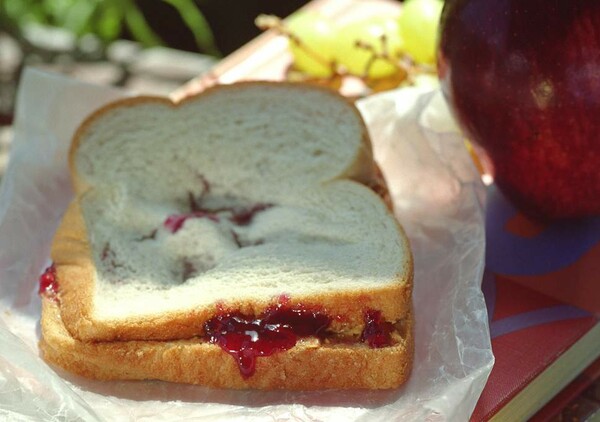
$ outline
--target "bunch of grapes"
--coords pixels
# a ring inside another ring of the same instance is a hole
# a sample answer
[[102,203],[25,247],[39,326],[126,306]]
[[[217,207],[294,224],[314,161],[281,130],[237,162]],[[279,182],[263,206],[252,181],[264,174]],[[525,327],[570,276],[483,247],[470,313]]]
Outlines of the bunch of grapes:
[[400,85],[404,82],[412,83],[421,75],[434,73],[437,30],[443,2],[442,0],[409,0],[404,3],[399,17],[372,17],[358,20],[342,25],[335,25],[326,18],[316,13],[308,12],[298,12],[284,23],[274,16],[260,16],[257,20],[258,26],[265,29],[274,29],[288,37],[290,49],[293,57],[292,71],[307,79],[334,81],[345,76],[352,76],[360,78],[370,87],[375,90],[385,89]]

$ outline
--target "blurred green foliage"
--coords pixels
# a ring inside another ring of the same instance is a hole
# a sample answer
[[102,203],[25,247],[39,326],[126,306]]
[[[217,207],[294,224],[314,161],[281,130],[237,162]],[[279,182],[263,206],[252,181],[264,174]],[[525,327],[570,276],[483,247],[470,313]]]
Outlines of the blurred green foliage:
[[[120,37],[126,29],[135,40],[146,46],[154,46],[163,45],[164,41],[148,23],[141,10],[134,0],[0,0],[0,29],[5,29],[18,38],[22,38],[23,29],[28,24],[32,23],[63,28],[68,30],[78,37],[91,33],[95,35],[106,44]],[[188,29],[192,32],[198,49],[203,53],[220,56],[220,52],[216,46],[213,34],[207,21],[201,11],[193,0],[161,0],[175,9]]]

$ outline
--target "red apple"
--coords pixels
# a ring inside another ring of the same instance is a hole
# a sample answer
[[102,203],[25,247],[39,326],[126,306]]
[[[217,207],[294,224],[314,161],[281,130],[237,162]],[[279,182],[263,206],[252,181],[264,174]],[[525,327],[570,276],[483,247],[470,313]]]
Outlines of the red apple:
[[530,215],[547,219],[566,218],[600,215],[600,0],[446,0],[441,20],[438,65],[443,90],[450,105],[466,133],[486,151],[492,163],[495,183],[522,210]]

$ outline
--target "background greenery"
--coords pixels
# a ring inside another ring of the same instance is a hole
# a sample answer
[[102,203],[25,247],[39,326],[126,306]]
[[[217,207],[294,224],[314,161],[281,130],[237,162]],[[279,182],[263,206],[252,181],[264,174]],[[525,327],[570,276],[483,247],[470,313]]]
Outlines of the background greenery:
[[137,41],[146,47],[164,45],[176,48],[200,52],[218,57],[231,51],[245,43],[259,32],[253,25],[254,17],[261,13],[272,13],[285,16],[304,4],[305,0],[130,0],[0,0],[0,30],[7,32],[27,48],[34,48],[28,44],[26,32],[32,26],[56,27],[68,30],[78,38],[92,33],[104,46],[119,38],[125,38]]

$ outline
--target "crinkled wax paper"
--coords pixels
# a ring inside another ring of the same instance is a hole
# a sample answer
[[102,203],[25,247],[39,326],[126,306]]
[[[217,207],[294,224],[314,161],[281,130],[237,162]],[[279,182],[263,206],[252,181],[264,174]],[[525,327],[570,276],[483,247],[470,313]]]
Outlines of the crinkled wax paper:
[[480,287],[484,257],[483,188],[439,93],[407,89],[376,95],[359,102],[359,106],[369,125],[376,156],[388,180],[398,216],[410,237],[415,259],[414,299],[416,322],[416,351],[413,371],[409,382],[399,390],[376,392],[362,391],[286,392],[231,391],[160,382],[100,382],[83,379],[48,366],[40,359],[38,350],[40,303],[37,293],[37,277],[47,263],[52,236],[72,194],[67,167],[67,153],[72,132],[85,116],[98,106],[126,94],[29,69],[24,73],[18,95],[13,146],[8,168],[0,189],[0,415],[11,420],[213,420],[276,421],[280,420],[441,421],[467,420],[482,390],[493,363],[485,305]]

